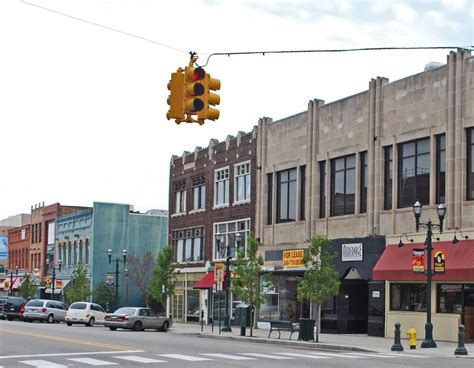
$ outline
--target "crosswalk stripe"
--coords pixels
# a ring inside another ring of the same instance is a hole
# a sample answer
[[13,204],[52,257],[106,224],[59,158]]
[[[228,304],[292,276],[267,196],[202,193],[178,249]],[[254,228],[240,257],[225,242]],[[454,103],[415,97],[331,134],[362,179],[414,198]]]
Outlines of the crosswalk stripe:
[[44,360],[28,360],[24,361],[20,361],[20,363],[21,363],[33,366],[37,368],[66,368],[69,366],[65,365],[59,364],[52,362]]
[[177,359],[188,361],[204,361],[213,360],[207,358],[191,356],[179,354],[158,354],[156,355],[160,356]]
[[395,356],[381,354],[375,353],[345,353],[345,355],[352,355],[366,357],[372,357],[389,358],[394,358]]
[[254,360],[254,358],[248,357],[239,356],[227,354],[217,353],[207,353],[205,354],[200,354],[202,355],[209,356],[217,358],[227,359],[234,360]]
[[330,359],[329,357],[312,355],[297,353],[276,353],[282,355],[295,357],[302,358],[319,359]]
[[405,357],[422,358],[430,358],[429,356],[415,355],[416,354],[404,353],[401,352],[396,354],[388,353],[384,353],[384,355],[388,355],[396,357],[400,357],[401,356]]
[[155,359],[145,357],[135,356],[116,356],[113,358],[116,358],[131,361],[142,363],[163,363],[167,361]]
[[290,360],[295,358],[289,357],[279,356],[267,354],[257,353],[240,353],[243,355],[253,356],[256,357],[272,359],[279,360]]
[[363,357],[354,355],[340,354],[335,353],[319,352],[311,352],[308,354],[320,355],[340,358],[338,357],[353,359],[363,359]]
[[71,358],[67,360],[75,361],[77,362],[95,366],[115,365],[119,364],[118,363],[102,360],[91,358]]

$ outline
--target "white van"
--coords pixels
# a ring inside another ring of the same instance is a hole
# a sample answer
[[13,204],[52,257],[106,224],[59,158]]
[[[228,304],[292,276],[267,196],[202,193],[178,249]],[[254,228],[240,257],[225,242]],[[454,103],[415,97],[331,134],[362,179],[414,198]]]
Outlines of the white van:
[[94,303],[86,302],[76,302],[71,304],[66,314],[65,320],[68,326],[70,326],[73,324],[84,324],[87,326],[92,327],[96,323],[103,324],[106,311],[99,305]]

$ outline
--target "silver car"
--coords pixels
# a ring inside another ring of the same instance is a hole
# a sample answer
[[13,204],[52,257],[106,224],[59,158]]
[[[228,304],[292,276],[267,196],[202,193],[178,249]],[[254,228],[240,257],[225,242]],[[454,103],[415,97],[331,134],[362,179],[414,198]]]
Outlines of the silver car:
[[34,299],[29,301],[25,306],[25,310],[23,314],[23,320],[28,322],[32,322],[35,320],[45,321],[49,323],[60,322],[64,322],[65,318],[68,308],[64,303],[59,301],[38,299]]
[[155,329],[158,331],[166,332],[172,323],[171,319],[163,316],[156,315],[154,311],[149,308],[143,307],[124,307],[119,309],[112,313],[106,314],[103,325],[113,331],[117,330],[117,328],[130,329],[134,331],[141,331],[145,329]]

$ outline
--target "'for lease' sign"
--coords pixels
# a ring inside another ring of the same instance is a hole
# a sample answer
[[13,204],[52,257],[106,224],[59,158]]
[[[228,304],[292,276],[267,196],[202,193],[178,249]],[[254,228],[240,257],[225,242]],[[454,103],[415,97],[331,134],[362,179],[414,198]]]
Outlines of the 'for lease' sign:
[[283,251],[283,267],[286,268],[299,267],[303,267],[304,265],[304,260],[303,262],[304,254],[304,249],[297,249],[293,250],[289,250]]

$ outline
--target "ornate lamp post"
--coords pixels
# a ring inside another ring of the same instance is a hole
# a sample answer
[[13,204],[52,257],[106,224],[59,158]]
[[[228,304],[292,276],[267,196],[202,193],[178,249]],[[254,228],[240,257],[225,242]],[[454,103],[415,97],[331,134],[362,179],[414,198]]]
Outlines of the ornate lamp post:
[[62,264],[62,262],[60,258],[57,262],[57,265],[53,265],[52,268],[52,295],[51,299],[54,300],[55,300],[55,290],[56,272],[56,268],[58,268],[59,272],[61,272]]
[[[117,309],[118,307],[118,290],[119,286],[118,282],[119,270],[119,264],[120,258],[113,259],[116,263],[115,272],[115,303]],[[122,252],[123,262],[125,266],[126,263],[127,254],[128,254],[127,250],[123,249]],[[113,251],[109,248],[107,251],[108,258],[109,262],[109,264],[111,264]]]
[[[13,283],[13,270],[10,270],[10,287],[9,294],[10,296],[14,296]],[[15,268],[15,273],[16,277],[15,282],[18,277],[19,268],[17,265]]]
[[432,244],[433,229],[439,229],[441,234],[443,231],[443,223],[446,212],[446,208],[444,204],[438,204],[437,211],[439,219],[439,224],[433,224],[430,217],[426,223],[420,222],[420,219],[422,211],[422,206],[419,201],[417,201],[413,206],[413,210],[416,222],[416,231],[418,232],[420,228],[426,228],[427,230],[426,246],[427,252],[427,321],[425,325],[425,338],[420,346],[423,348],[436,348],[437,346],[433,338],[432,331],[433,333],[433,326],[431,320],[431,295],[432,273],[432,269],[431,265],[432,261],[432,253],[433,249]]
[[125,306],[128,307],[128,280],[129,272],[128,268],[126,268],[124,269],[125,279]]

